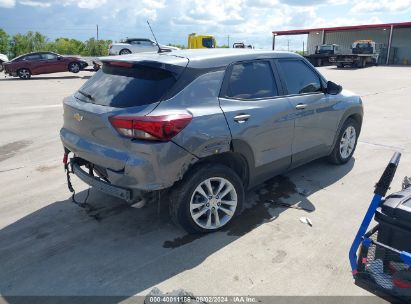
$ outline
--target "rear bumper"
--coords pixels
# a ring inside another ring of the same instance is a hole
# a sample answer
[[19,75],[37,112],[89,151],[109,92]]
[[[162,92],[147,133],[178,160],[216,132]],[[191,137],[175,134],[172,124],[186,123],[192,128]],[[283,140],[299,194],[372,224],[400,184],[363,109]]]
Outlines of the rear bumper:
[[84,182],[102,192],[107,194],[124,200],[128,202],[133,202],[133,194],[132,190],[116,186],[103,181],[101,179],[91,175],[86,172],[81,168],[79,164],[72,160],[71,159],[70,165],[73,173],[78,177]]
[[[142,143],[130,142],[129,147],[121,149],[102,145],[80,136],[64,128],[60,132],[60,136],[64,147],[78,157],[105,170],[107,179],[112,186],[131,190],[134,194],[134,191],[152,191],[159,190],[171,187],[176,181],[180,180],[190,164],[195,163],[198,159],[179,146],[172,142],[158,143]],[[88,179],[85,183],[93,182]]]

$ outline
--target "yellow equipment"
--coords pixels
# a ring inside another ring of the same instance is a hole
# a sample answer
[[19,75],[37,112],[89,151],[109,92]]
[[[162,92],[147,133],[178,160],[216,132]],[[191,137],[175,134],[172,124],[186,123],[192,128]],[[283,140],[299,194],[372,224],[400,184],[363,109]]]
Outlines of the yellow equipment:
[[192,33],[188,35],[188,48],[191,49],[210,48],[216,48],[216,41],[214,36],[210,35],[196,35],[196,33]]

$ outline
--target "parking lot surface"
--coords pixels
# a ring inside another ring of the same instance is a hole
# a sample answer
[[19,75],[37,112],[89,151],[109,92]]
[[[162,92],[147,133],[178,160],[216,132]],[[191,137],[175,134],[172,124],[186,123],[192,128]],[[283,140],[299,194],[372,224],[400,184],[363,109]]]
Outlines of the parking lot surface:
[[[36,76],[26,81],[0,76],[0,284],[0,294],[5,298],[14,295],[116,295],[126,298],[133,295],[146,295],[155,286],[166,292],[181,288],[197,295],[364,295],[368,294],[353,284],[348,261],[348,250],[371,199],[374,185],[395,150],[403,153],[399,169],[391,187],[393,192],[399,190],[403,176],[411,174],[411,134],[408,129],[411,122],[411,69],[406,67],[377,67],[338,70],[333,67],[321,67],[320,71],[329,79],[361,95],[364,102],[365,114],[362,131],[354,158],[345,166],[334,166],[321,159],[269,181],[247,194],[246,210],[230,227],[221,232],[200,236],[187,235],[172,224],[164,212],[164,206],[147,206],[141,209],[135,209],[118,200],[91,190],[88,202],[93,206],[91,210],[82,209],[71,202],[62,165],[63,150],[59,138],[59,132],[62,122],[62,99],[80,87],[94,72],[85,71],[75,75],[67,73]],[[85,198],[88,187],[76,178],[72,179],[79,201]],[[280,207],[275,202],[288,203],[308,210],[303,210]],[[312,227],[298,221],[301,216],[307,216],[313,223]]]

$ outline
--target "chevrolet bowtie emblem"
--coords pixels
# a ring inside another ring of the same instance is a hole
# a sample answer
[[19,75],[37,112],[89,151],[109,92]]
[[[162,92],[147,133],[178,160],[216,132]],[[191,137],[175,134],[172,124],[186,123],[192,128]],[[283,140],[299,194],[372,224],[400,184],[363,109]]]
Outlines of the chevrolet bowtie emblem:
[[73,116],[75,120],[79,121],[78,122],[82,121],[83,117],[83,116],[78,113],[75,113]]

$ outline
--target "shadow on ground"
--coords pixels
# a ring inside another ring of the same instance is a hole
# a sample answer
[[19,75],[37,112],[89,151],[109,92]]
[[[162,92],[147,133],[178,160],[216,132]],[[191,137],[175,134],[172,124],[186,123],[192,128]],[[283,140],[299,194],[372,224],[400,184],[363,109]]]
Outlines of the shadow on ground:
[[[268,181],[259,187],[247,193],[247,200],[244,212],[227,228],[220,232],[199,236],[186,235],[169,221],[164,207],[153,205],[140,209],[134,209],[120,201],[91,190],[88,202],[92,205],[92,209],[87,211],[74,205],[70,199],[50,203],[45,207],[0,230],[0,293],[8,303],[17,303],[15,295],[103,295],[118,296],[124,299],[143,291],[202,263],[206,258],[264,223],[276,220],[288,208],[275,204],[281,202],[308,210],[301,210],[301,215],[315,211],[315,207],[306,196],[336,182],[344,176],[353,168],[354,160],[343,166],[334,166],[320,160],[290,172],[285,176],[279,176]],[[86,190],[77,195],[78,201],[84,199]],[[119,297],[112,300],[118,303]]]

